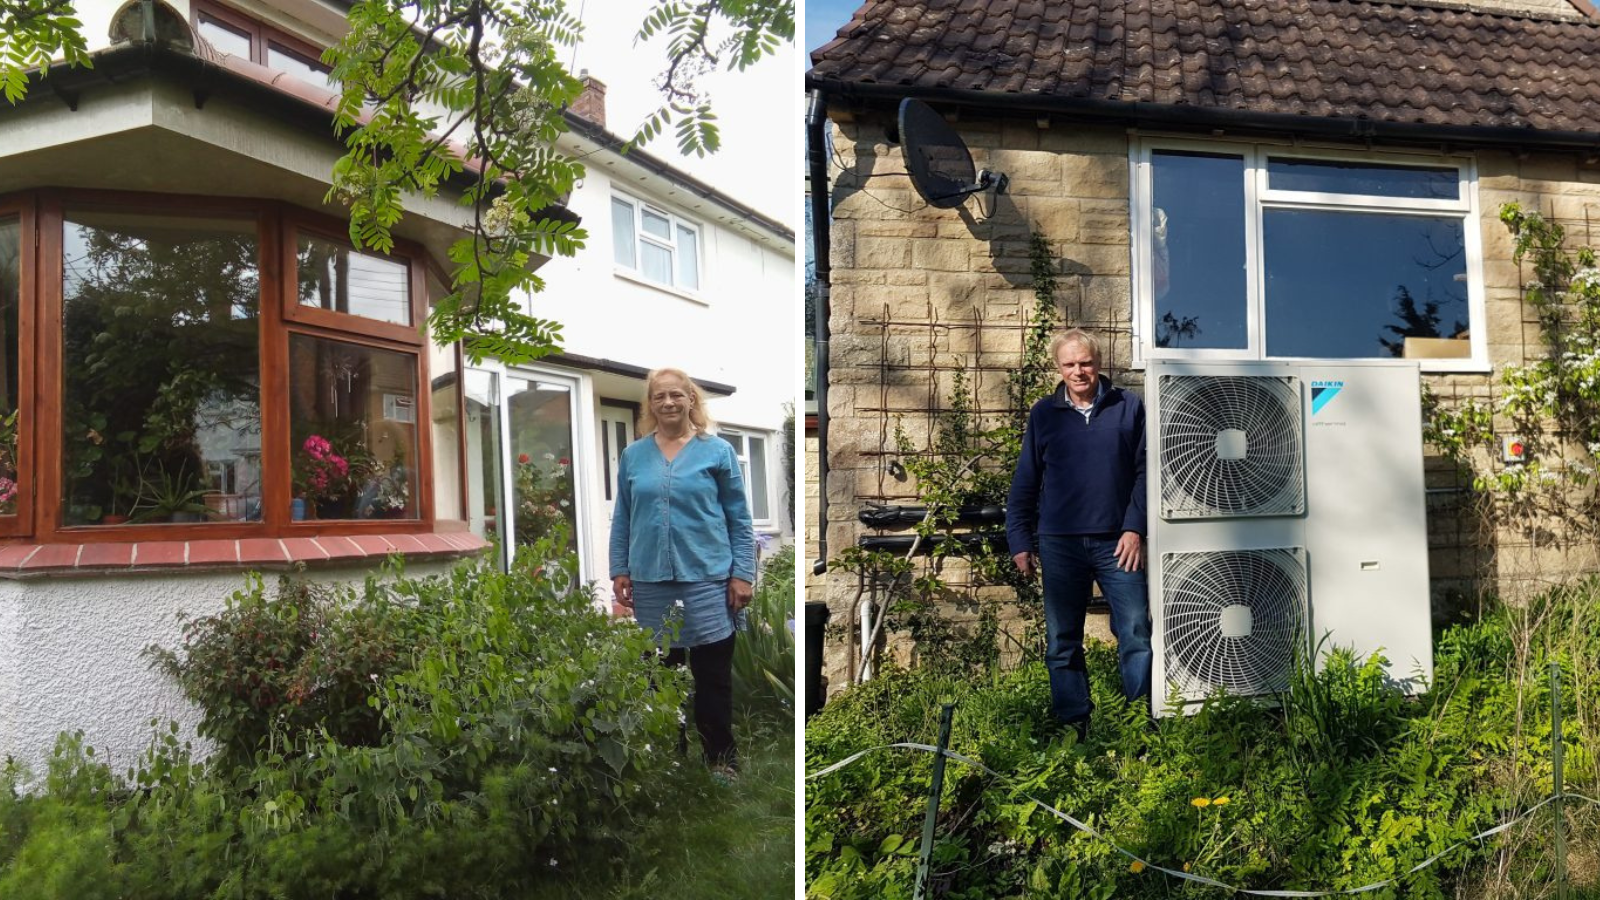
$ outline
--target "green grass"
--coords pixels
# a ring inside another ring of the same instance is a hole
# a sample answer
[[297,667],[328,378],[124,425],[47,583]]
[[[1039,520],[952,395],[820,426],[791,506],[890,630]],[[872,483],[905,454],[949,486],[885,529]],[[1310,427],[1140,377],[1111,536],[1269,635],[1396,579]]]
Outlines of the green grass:
[[741,727],[738,739],[743,759],[740,780],[726,787],[705,780],[677,811],[653,824],[644,838],[641,854],[647,862],[632,872],[616,873],[620,880],[601,894],[592,883],[581,895],[587,898],[605,897],[614,900],[657,900],[662,897],[700,897],[724,900],[787,900],[795,896],[795,854],[794,729],[765,722]]
[[658,900],[662,897],[691,897],[715,900],[788,900],[796,895],[795,845],[794,726],[765,721],[740,723],[738,730],[742,772],[733,785],[716,785],[704,771],[693,767],[669,809],[646,823],[626,862],[572,872],[555,884],[540,886],[538,900]]

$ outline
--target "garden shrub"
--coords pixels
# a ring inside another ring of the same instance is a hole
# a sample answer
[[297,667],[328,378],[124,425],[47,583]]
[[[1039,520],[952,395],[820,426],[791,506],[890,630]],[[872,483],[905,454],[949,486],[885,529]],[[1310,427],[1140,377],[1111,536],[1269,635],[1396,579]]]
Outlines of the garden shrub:
[[288,582],[271,601],[255,581],[216,616],[189,623],[185,647],[156,658],[203,707],[202,732],[220,743],[221,752],[201,762],[165,728],[132,771],[114,774],[75,738],[62,738],[42,784],[9,766],[0,778],[0,897],[357,898],[568,896],[582,889],[577,872],[604,870],[628,858],[651,816],[682,806],[703,786],[675,751],[684,691],[683,676],[658,666],[649,633],[601,614],[577,581],[576,561],[555,536],[523,550],[509,575],[486,563],[463,564],[444,577],[414,578],[399,571],[344,590]]
[[[1192,715],[1150,721],[1143,706],[1121,701],[1113,648],[1093,643],[1087,655],[1097,715],[1087,743],[1078,744],[1051,726],[1046,672],[1038,662],[977,677],[933,670],[892,670],[837,697],[806,725],[807,771],[814,772],[857,751],[901,741],[935,742],[940,703],[957,701],[951,748],[1006,775],[998,780],[954,761],[948,765],[928,895],[943,898],[1147,898],[1216,893],[1130,864],[1105,841],[1091,839],[1032,804],[1029,794],[1081,820],[1152,863],[1255,889],[1344,890],[1391,878],[1546,797],[1551,791],[1548,659],[1563,665],[1568,791],[1593,791],[1593,696],[1573,684],[1600,654],[1600,618],[1593,584],[1555,592],[1523,609],[1497,609],[1481,623],[1453,627],[1438,638],[1432,690],[1416,699],[1402,698],[1387,682],[1381,661],[1332,648],[1317,671],[1301,663],[1291,691],[1277,707],[1246,699],[1215,698]],[[818,898],[910,897],[932,763],[931,754],[883,749],[836,773],[806,783],[807,896]],[[1548,817],[1488,841],[1460,846],[1441,862],[1367,897],[1552,896]],[[1596,839],[1594,816],[1573,815],[1573,856]]]

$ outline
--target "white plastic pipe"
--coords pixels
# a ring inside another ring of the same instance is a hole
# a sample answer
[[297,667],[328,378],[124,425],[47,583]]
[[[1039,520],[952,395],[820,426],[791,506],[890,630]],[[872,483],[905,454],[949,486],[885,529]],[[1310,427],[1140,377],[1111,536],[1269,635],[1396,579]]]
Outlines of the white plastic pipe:
[[873,603],[870,597],[864,596],[858,607],[858,616],[860,627],[861,655],[862,663],[860,669],[858,681],[863,682],[871,679],[873,673],[872,669],[871,652],[874,639],[874,630],[872,626]]

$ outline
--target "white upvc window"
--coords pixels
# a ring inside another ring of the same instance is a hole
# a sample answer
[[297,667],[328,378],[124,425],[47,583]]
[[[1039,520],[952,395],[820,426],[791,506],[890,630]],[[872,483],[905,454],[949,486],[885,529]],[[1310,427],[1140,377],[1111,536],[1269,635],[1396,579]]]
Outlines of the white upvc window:
[[718,434],[732,444],[739,462],[754,526],[758,528],[770,528],[775,525],[771,488],[774,483],[770,473],[771,457],[771,443],[766,435],[723,426]]
[[1132,161],[1136,361],[1153,358],[1306,360],[1407,358],[1419,360],[1423,371],[1488,371],[1476,172],[1471,159],[1307,150],[1274,145],[1147,139],[1134,143]]
[[611,208],[615,264],[619,270],[651,282],[688,293],[699,293],[701,284],[700,263],[701,230],[699,226],[658,207],[624,195],[613,195]]

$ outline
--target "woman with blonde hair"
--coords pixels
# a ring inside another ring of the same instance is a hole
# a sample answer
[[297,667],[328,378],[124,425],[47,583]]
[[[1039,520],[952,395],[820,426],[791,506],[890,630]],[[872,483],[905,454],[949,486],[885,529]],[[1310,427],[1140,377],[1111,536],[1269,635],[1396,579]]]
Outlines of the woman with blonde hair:
[[754,532],[739,465],[731,444],[712,435],[703,392],[682,370],[665,367],[649,373],[640,429],[645,435],[622,451],[618,469],[618,486],[610,542],[610,570],[616,604],[663,643],[668,666],[688,663],[694,682],[694,718],[706,761],[722,779],[733,779],[738,767],[732,728],[732,662],[737,618],[752,597],[755,572]]

